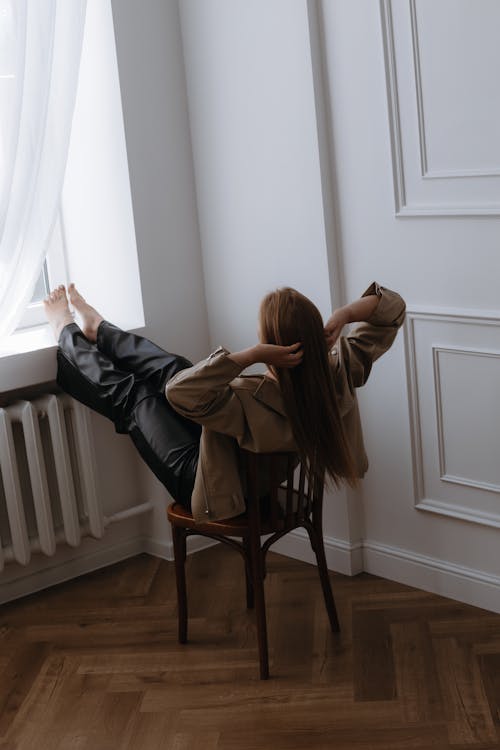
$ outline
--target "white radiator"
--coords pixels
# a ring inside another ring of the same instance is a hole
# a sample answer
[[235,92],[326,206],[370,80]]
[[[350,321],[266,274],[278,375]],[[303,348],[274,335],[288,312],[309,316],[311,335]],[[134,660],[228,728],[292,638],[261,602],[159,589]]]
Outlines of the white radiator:
[[15,561],[24,565],[29,563],[33,552],[41,552],[49,556],[54,554],[57,544],[61,542],[77,548],[83,536],[102,537],[108,523],[151,510],[150,502],[139,505],[108,518],[104,516],[97,494],[94,471],[95,464],[88,410],[65,394],[47,394],[30,401],[20,401],[0,410],[0,571],[6,562]]

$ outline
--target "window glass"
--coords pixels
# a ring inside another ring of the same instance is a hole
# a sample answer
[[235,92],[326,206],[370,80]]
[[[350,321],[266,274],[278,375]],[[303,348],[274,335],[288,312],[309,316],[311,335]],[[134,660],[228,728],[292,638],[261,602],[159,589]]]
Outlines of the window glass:
[[47,274],[47,265],[45,261],[42,271],[36,284],[33,296],[30,303],[31,304],[39,303],[48,295],[49,289]]

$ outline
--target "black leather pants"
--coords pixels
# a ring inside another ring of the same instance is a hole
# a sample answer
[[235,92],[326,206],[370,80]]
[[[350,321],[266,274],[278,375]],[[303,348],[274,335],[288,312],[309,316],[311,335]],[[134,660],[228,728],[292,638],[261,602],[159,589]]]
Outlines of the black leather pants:
[[129,434],[142,457],[175,500],[189,508],[199,454],[200,426],[176,413],[169,404],[164,393],[165,384],[177,372],[192,365],[187,359],[164,351],[148,339],[126,332],[103,320],[98,329],[96,344],[91,343],[76,324],[68,324],[61,332],[57,357],[58,366],[57,381],[63,390],[87,406],[113,421],[117,432]]

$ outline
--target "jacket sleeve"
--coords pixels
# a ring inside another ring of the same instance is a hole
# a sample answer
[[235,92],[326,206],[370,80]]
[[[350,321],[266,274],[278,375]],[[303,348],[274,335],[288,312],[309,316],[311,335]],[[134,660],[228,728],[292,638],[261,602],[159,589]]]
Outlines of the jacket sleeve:
[[228,357],[229,352],[220,346],[216,351],[207,358],[192,366],[179,372],[166,384],[165,393],[170,404],[181,415],[213,430],[235,437],[244,435],[246,419],[242,404],[229,384],[243,369]]
[[378,305],[369,319],[357,325],[349,335],[340,339],[332,350],[334,367],[344,367],[352,388],[360,387],[366,383],[373,363],[390,348],[400,327],[404,323],[406,305],[400,295],[373,282],[362,296],[377,295],[379,299]]

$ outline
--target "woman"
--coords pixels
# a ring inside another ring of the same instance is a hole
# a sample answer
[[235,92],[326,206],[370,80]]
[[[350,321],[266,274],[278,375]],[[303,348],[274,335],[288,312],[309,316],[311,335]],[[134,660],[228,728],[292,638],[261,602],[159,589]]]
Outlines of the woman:
[[[165,352],[147,339],[122,331],[109,323],[84,300],[73,285],[68,286],[69,300],[82,318],[82,329],[74,323],[64,286],[58,287],[45,301],[46,312],[59,344],[57,382],[67,393],[113,421],[117,432],[129,433],[142,457],[176,500],[191,510],[196,521],[229,518],[245,511],[238,461],[237,445],[255,452],[294,451],[310,466],[324,467],[329,478],[337,484],[344,479],[353,484],[367,469],[355,389],[365,383],[374,360],[389,348],[404,319],[405,304],[399,295],[373,283],[358,301],[336,310],[324,326],[319,312],[312,302],[293,289],[285,288],[268,294],[260,304],[258,345],[233,354],[222,348],[194,366],[187,359]],[[254,363],[265,363],[269,368],[264,375],[241,376],[241,372]],[[348,337],[339,337],[345,324],[363,321]]]

